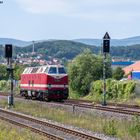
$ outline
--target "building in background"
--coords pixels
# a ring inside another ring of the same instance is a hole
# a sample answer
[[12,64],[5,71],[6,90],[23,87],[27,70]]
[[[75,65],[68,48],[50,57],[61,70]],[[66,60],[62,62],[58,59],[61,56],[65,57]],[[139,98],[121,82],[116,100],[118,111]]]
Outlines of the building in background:
[[133,64],[123,68],[124,71],[126,76],[130,79],[130,78],[133,79],[139,79],[140,81],[140,61],[138,61]]
[[123,68],[127,66],[131,65],[135,62],[134,61],[128,60],[124,59],[126,60],[122,59],[112,59],[112,68],[120,67]]

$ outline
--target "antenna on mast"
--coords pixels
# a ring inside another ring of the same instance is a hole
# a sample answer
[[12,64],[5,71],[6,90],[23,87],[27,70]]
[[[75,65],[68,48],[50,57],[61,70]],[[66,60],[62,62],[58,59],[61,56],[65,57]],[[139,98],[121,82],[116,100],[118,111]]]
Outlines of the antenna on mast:
[[33,45],[32,52],[33,55],[35,52],[34,48],[35,44],[35,41],[32,41]]

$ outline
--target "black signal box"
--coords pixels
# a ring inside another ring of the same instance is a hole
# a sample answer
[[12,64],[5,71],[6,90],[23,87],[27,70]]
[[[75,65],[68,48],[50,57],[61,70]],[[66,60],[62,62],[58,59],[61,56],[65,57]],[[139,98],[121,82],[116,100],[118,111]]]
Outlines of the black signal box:
[[108,33],[107,31],[103,38],[103,53],[109,53],[110,51],[110,37]]
[[103,40],[103,52],[108,53],[110,52],[110,40]]
[[5,47],[5,58],[12,58],[12,45],[10,44],[6,44]]

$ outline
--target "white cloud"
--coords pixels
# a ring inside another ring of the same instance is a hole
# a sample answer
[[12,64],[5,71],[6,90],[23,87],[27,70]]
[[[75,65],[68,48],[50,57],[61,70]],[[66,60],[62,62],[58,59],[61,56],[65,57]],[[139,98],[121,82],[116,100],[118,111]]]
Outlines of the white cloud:
[[65,2],[62,0],[37,0],[39,1],[31,0],[16,0],[22,9],[28,12],[38,14],[62,14],[68,11],[70,11],[70,8],[68,7],[70,7],[67,2]]
[[[122,18],[129,19],[139,15],[138,8],[139,10],[140,2],[137,0],[116,0],[118,1],[112,0],[68,0],[24,0],[15,0],[20,6],[24,11],[29,12],[35,14],[45,14],[49,15],[49,14],[74,17],[88,19],[96,20],[102,18],[104,18],[109,19],[113,17],[114,19],[118,17]],[[132,8],[135,7],[137,8]]]

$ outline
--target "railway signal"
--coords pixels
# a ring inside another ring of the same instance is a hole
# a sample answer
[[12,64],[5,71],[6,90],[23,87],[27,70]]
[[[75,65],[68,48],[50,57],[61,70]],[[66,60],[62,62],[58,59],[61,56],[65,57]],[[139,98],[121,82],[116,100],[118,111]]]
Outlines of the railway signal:
[[8,105],[10,106],[14,106],[14,102],[13,89],[13,75],[12,60],[12,44],[6,44],[5,47],[5,58],[7,58],[7,71],[9,75],[9,78],[11,82],[11,89],[10,96],[8,96]]
[[106,33],[103,38],[103,53],[109,53],[110,51],[110,37],[108,33],[106,31]]
[[8,58],[12,58],[12,45],[10,44],[6,44],[5,47],[5,57]]
[[106,32],[103,38],[103,50],[102,48],[103,52],[103,101],[102,105],[104,106],[107,105],[106,100],[106,54],[110,52],[110,37],[108,33],[109,32]]

